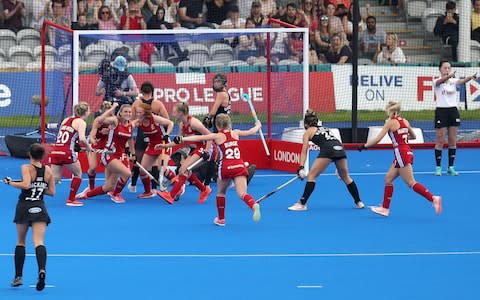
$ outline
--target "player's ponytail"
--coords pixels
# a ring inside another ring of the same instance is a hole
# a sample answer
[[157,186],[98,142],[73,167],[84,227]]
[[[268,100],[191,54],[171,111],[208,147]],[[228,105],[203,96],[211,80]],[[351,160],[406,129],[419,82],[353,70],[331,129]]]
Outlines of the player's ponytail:
[[108,101],[103,101],[102,105],[101,106],[101,111],[102,113],[106,111],[112,107],[112,102]]
[[400,110],[401,106],[399,102],[391,101],[389,101],[386,107],[386,111],[388,116],[391,117],[398,115],[400,112]]

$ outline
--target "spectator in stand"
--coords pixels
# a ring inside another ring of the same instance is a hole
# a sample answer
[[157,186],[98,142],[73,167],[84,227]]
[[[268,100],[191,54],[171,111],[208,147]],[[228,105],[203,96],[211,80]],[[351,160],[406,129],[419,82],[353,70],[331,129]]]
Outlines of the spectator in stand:
[[98,29],[103,30],[116,30],[118,27],[118,21],[114,11],[108,6],[104,5],[102,6],[101,6],[98,12],[97,19]]
[[86,0],[85,7],[86,11],[87,21],[89,24],[96,24],[96,21],[99,9],[103,4],[101,0]]
[[277,14],[277,9],[276,2],[273,0],[259,0],[261,4],[261,14],[267,17],[271,17]]
[[246,21],[245,19],[240,17],[239,8],[237,5],[231,5],[228,12],[228,18],[221,23],[220,28],[225,29],[229,29],[246,28]]
[[[351,41],[353,36],[353,5],[351,5],[348,11],[347,15],[342,18],[342,24],[345,30],[346,35],[348,41]],[[361,19],[358,25],[359,34],[360,33],[361,33],[366,29],[366,25],[364,21],[369,14],[369,11],[370,5],[367,3],[365,7],[366,9],[366,15],[361,15]]]
[[343,37],[341,33],[334,33],[331,38],[331,45],[329,51],[325,54],[326,62],[333,64],[342,64],[351,63],[352,57],[352,53],[349,47],[346,45],[344,43]]
[[71,24],[71,20],[66,17],[65,14],[65,2],[62,0],[54,0],[50,3],[52,8],[51,12],[47,17],[48,20],[57,24],[65,27],[70,28]]
[[315,10],[313,4],[313,0],[302,0],[301,5],[301,10],[299,10],[299,13],[301,13],[306,21],[308,28],[309,26],[310,35],[312,42],[315,35],[315,33],[318,29],[318,21]]
[[180,25],[177,21],[177,2],[173,0],[164,0],[163,3],[163,7],[165,10],[165,21],[170,23],[174,24],[174,27],[179,27]]
[[324,5],[327,6],[331,4],[335,6],[336,8],[339,4],[343,4],[348,10],[351,5],[351,4],[350,0],[324,0]]
[[378,50],[374,57],[373,62],[380,64],[392,64],[390,65],[402,64],[406,62],[406,58],[402,50],[398,45],[398,36],[394,33],[388,33],[386,37],[386,44],[379,46]]
[[[168,42],[162,42],[154,43],[156,48],[160,53],[163,48],[163,56],[164,60],[176,59],[179,61],[186,60],[188,54],[188,50],[182,51],[177,41],[173,38],[172,34],[172,40]],[[165,9],[162,7],[158,7],[155,16],[150,19],[147,24],[147,29],[163,29],[161,30],[173,29],[175,25],[180,25],[177,23],[173,24],[166,21],[165,18]],[[170,53],[170,47],[173,49],[174,53]]]
[[3,6],[3,4],[0,0],[0,28],[4,28],[5,26],[4,24],[5,18]]
[[386,35],[384,31],[376,28],[376,18],[373,16],[367,16],[367,30],[363,32],[359,37],[360,41],[359,41],[361,53],[362,57],[368,58],[372,60],[380,44],[385,44],[385,39]]
[[109,7],[111,11],[113,11],[115,16],[116,16],[117,21],[124,14],[126,7],[126,0],[104,0],[103,3],[103,5],[105,5]]
[[241,0],[236,2],[239,8],[240,17],[245,18],[245,19],[249,17],[250,16],[251,8],[253,1],[241,1]]
[[287,12],[284,16],[280,18],[280,20],[286,23],[299,27],[305,27],[307,23],[303,15],[297,11],[297,6],[293,3],[288,3],[287,6]]
[[329,17],[326,15],[322,15],[320,18],[319,28],[315,34],[315,42],[317,55],[319,60],[324,62],[326,61],[325,56],[325,54],[329,51],[331,42],[329,28]]
[[[265,53],[265,39],[263,34],[248,34],[239,36],[238,55],[238,59],[246,61],[248,64],[252,65],[262,57]],[[245,24],[245,28],[255,28],[255,24],[252,19],[247,19]]]
[[18,0],[3,0],[4,25],[5,27],[10,29],[14,31],[18,31],[24,27],[23,25],[22,18],[27,16],[27,12],[25,6],[23,2]]
[[456,3],[452,1],[446,2],[446,12],[444,16],[438,17],[434,28],[434,35],[441,37],[443,43],[452,46],[452,61],[458,61],[457,52],[457,48],[459,40],[459,17],[456,13]]
[[[288,34],[285,32],[280,32],[276,33],[271,33],[270,36],[271,54],[272,62],[276,63],[277,65],[279,61],[289,58],[288,52],[289,42]],[[272,25],[273,28],[281,28],[280,24],[274,22]]]
[[[301,33],[291,33],[289,36],[289,41],[290,49],[289,47],[290,56],[289,58],[296,61],[300,63],[303,61],[303,34]],[[312,62],[310,63],[316,63],[316,61]]]
[[261,1],[255,1],[253,2],[252,3],[251,10],[249,19],[251,19],[254,23],[256,28],[257,27],[261,27],[267,24],[268,20],[262,13],[262,6],[260,2]]
[[472,29],[471,35],[471,39],[480,42],[480,0],[474,0],[473,6],[473,10],[471,14],[471,31]]
[[140,8],[138,3],[131,2],[125,15],[122,16],[120,20],[120,29],[125,30],[130,30],[147,29],[146,24],[143,16],[141,13]]
[[50,5],[50,1],[48,0],[35,0],[37,1],[33,1],[32,14],[32,18],[30,26],[31,27],[37,30],[40,30],[42,26],[45,17],[49,15]]
[[398,36],[394,33],[388,33],[386,37],[386,44],[379,46],[378,50],[374,57],[373,62],[380,64],[392,64],[390,65],[402,64],[406,62],[406,58],[402,50],[398,45]]
[[336,7],[332,4],[328,4],[326,11],[326,14],[329,18],[329,22],[330,34],[337,33],[341,33],[344,40],[346,40],[346,36],[342,23],[341,19],[336,16],[335,15]]
[[194,29],[198,27],[207,27],[215,29],[215,26],[211,23],[206,22],[203,13],[203,8],[204,0],[180,0],[178,12],[181,26],[190,29]]
[[[82,15],[78,15],[78,21],[71,24],[72,29],[77,30],[95,30],[99,28],[96,25],[88,24],[86,15],[84,14],[80,14]],[[82,37],[80,41],[81,43],[81,48],[84,49],[87,45],[95,42],[97,40],[93,39],[93,40]]]
[[222,23],[227,17],[230,5],[230,1],[224,0],[206,0],[206,5],[207,9],[206,16],[206,22],[214,24],[216,28],[217,27],[221,25]]

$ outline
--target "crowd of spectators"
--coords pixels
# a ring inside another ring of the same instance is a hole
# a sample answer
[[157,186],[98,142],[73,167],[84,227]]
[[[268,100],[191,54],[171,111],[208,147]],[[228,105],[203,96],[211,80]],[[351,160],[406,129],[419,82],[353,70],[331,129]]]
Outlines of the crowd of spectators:
[[[77,30],[90,30],[94,29],[107,30],[161,29],[166,30],[177,28],[245,28],[271,26],[275,27],[282,26],[275,23],[270,23],[268,19],[273,18],[289,25],[309,28],[310,52],[309,59],[311,64],[324,63],[349,63],[353,57],[350,45],[353,33],[351,0],[161,0],[30,0],[34,4],[26,6],[22,0],[0,0],[0,27],[10,29],[16,32],[25,27],[39,30],[45,19],[66,27],[70,27]],[[406,58],[399,44],[398,37],[377,28],[376,18],[369,14],[369,4],[362,9],[361,20],[359,24],[359,57],[381,64],[398,64],[406,62]],[[303,36],[299,34],[271,34],[270,39],[271,50],[275,62],[284,59],[291,59],[300,62],[303,58]],[[457,60],[458,30],[459,18],[454,0],[446,3],[445,15],[438,18],[434,31],[444,44],[452,45],[452,60]],[[266,34],[257,34],[225,39],[225,43],[236,49],[239,58],[252,64],[266,55]],[[141,46],[145,53],[145,61],[149,63],[148,53],[154,51],[164,51],[163,56],[168,58],[170,49],[186,60],[188,53],[175,42],[169,47],[159,42]],[[480,0],[473,0],[472,5],[472,39],[480,42]],[[73,1],[76,2],[76,21],[72,23]]]

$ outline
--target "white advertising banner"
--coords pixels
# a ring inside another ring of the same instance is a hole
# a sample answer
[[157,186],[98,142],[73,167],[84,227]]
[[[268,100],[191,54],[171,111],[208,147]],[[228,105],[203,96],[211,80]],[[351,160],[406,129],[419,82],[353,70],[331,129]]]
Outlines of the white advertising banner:
[[[439,76],[439,71],[437,67],[403,66],[396,67],[382,66],[365,66],[359,66],[358,99],[358,110],[383,110],[387,101],[400,101],[402,105],[402,110],[431,110],[435,108],[435,102],[432,82],[433,78]],[[351,81],[352,65],[332,65],[332,69],[334,84],[336,107],[337,110],[351,110],[352,96]],[[468,109],[480,109],[480,83],[475,81],[471,81],[464,85],[457,87],[458,92],[457,95],[460,109],[464,109],[466,99]],[[476,72],[480,73],[480,69],[474,68],[458,68],[454,67],[453,70],[456,71],[456,77],[461,78],[471,75]]]

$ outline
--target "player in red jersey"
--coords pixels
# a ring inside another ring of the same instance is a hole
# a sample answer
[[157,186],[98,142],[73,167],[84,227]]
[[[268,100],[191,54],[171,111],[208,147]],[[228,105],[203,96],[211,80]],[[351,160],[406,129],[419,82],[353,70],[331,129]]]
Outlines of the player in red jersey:
[[230,117],[226,114],[217,115],[215,124],[219,133],[212,133],[205,135],[193,135],[185,137],[178,136],[173,141],[177,143],[186,142],[214,141],[219,150],[219,158],[216,201],[217,205],[218,215],[214,220],[214,224],[221,226],[225,226],[225,212],[226,192],[231,180],[233,180],[237,194],[253,211],[253,221],[259,221],[261,217],[260,210],[260,205],[256,203],[253,197],[247,193],[247,183],[248,171],[241,156],[240,147],[238,143],[239,137],[251,135],[255,134],[261,127],[259,120],[254,127],[246,131],[238,130],[232,130]]
[[58,133],[56,141],[53,145],[49,154],[49,157],[55,177],[56,182],[60,182],[62,166],[65,166],[73,175],[68,199],[66,203],[67,206],[83,206],[83,203],[75,199],[75,195],[80,187],[82,180],[81,178],[82,174],[81,166],[74,148],[77,143],[80,142],[84,144],[87,151],[92,151],[85,134],[86,128],[86,124],[85,120],[88,116],[90,112],[88,103],[81,102],[74,106],[74,115],[63,120]]
[[[88,189],[92,191],[95,187],[96,170],[98,165],[98,152],[104,149],[108,139],[109,125],[99,121],[105,119],[105,116],[97,116],[93,122],[91,131],[90,132],[89,139],[91,146],[95,151],[89,152],[87,155],[89,166],[87,172],[89,183]],[[106,112],[108,112],[107,116],[112,116],[115,109],[112,109],[112,103],[108,101],[103,101],[100,111],[102,115]]]
[[[163,150],[158,150],[154,147],[163,143],[168,142],[169,135],[173,129],[174,124],[170,120],[154,114],[152,114],[151,106],[144,103],[136,105],[136,117],[137,127],[142,131],[144,136],[148,138],[148,144],[141,161],[141,165],[147,170],[151,170],[153,166],[158,166],[158,158],[161,154]],[[140,177],[144,187],[144,192],[137,197],[144,199],[154,197],[156,193],[151,190],[151,181],[147,174],[140,170]],[[164,130],[164,125],[168,129]]]
[[[103,186],[99,186],[91,190],[86,190],[76,196],[77,199],[84,199],[107,193],[113,191],[110,195],[112,200],[117,203],[124,203],[125,201],[122,196],[121,192],[131,175],[130,169],[122,162],[122,158],[125,152],[125,146],[128,142],[130,149],[133,149],[133,141],[132,136],[133,128],[131,120],[132,116],[132,109],[130,105],[124,103],[120,108],[116,116],[109,116],[109,110],[97,118],[100,123],[108,124],[110,129],[107,142],[105,146],[106,151],[102,153],[101,159],[102,163],[105,167],[105,173],[106,179]],[[114,103],[111,109],[115,110],[119,103]]]
[[385,178],[384,198],[382,206],[378,206],[370,207],[372,211],[386,217],[389,215],[389,209],[391,198],[393,194],[393,181],[400,175],[409,187],[432,203],[437,214],[440,214],[442,210],[442,200],[440,196],[435,196],[426,188],[421,184],[415,181],[413,173],[413,153],[408,143],[408,139],[415,139],[415,134],[408,121],[400,116],[400,103],[390,101],[387,105],[386,112],[389,117],[386,121],[384,126],[380,133],[371,141],[359,147],[360,151],[368,148],[380,142],[383,137],[388,133],[392,141],[394,152],[394,160]]
[[[188,172],[187,168],[198,160],[203,158],[207,160],[215,158],[215,148],[211,147],[212,143],[200,141],[188,144],[192,150],[191,150],[187,158],[182,162],[178,173],[179,175],[178,179],[170,192],[166,191],[158,192],[158,195],[170,204],[173,204],[175,198],[183,193],[185,183],[187,179],[197,187],[201,192],[197,203],[204,203],[210,194],[212,189],[208,186],[205,186],[193,172]],[[189,114],[189,108],[187,102],[176,103],[173,110],[173,114],[175,118],[179,123],[180,127],[180,131],[179,135],[185,136],[198,135],[202,134],[206,135],[211,132],[203,125],[201,121]],[[156,148],[162,148],[161,144]],[[167,144],[168,146],[172,146],[172,144]]]

